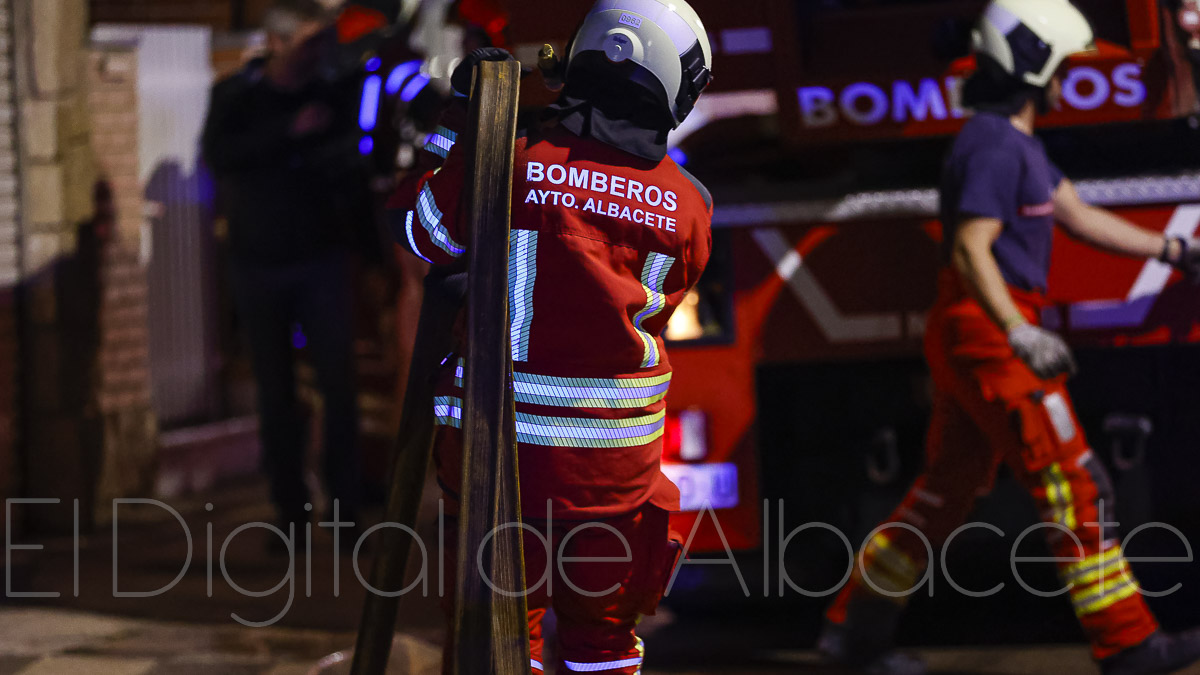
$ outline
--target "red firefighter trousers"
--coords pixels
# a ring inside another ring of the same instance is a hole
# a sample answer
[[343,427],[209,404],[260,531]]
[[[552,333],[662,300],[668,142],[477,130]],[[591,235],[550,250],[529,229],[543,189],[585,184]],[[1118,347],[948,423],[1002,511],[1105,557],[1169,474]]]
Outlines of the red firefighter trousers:
[[[634,630],[641,616],[654,614],[682,549],[670,532],[668,512],[649,503],[623,516],[590,521],[531,518],[538,510],[537,505],[523,504],[523,536],[532,675],[541,675],[545,666],[542,621],[548,610],[553,609],[557,623],[557,672],[562,673],[582,672],[609,675],[632,675],[642,672],[644,647]],[[447,617],[451,616],[457,555],[457,518],[446,518],[444,573],[448,585],[442,603]],[[448,636],[442,672],[451,674],[453,646]]]
[[[925,349],[935,390],[933,415],[927,441],[926,468],[884,526],[860,552],[853,576],[826,615],[832,623],[854,627],[870,618],[851,616],[854,598],[864,593],[903,601],[902,593],[915,587],[929,561],[927,543],[936,551],[966,520],[978,495],[989,490],[1001,461],[1006,463],[1035,500],[1048,529],[1049,542],[1077,616],[1092,643],[1094,655],[1098,660],[1140,643],[1158,627],[1122,554],[1111,517],[1113,496],[1106,470],[1089,448],[1075,416],[1062,378],[1049,382],[1036,377],[1008,346],[1006,335],[964,291],[954,272],[946,271],[941,280],[938,300],[928,319]],[[1037,321],[1041,297],[1013,289],[1018,306],[1030,321]]]

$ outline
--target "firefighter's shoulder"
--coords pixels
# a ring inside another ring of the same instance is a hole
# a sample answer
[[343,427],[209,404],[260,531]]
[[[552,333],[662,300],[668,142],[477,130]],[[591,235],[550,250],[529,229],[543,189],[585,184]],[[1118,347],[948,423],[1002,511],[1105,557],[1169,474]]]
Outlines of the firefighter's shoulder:
[[713,202],[711,194],[704,184],[692,174],[683,167],[673,160],[670,161],[676,168],[691,184],[695,189],[703,201],[707,209],[711,211],[713,207]]

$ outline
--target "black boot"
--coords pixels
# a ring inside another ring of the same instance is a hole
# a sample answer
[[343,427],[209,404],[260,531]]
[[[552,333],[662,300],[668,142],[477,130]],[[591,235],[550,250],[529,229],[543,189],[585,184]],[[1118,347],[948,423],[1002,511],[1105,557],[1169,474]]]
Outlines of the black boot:
[[847,610],[847,621],[843,624],[836,624],[826,621],[817,645],[818,649],[829,664],[870,675],[926,675],[927,666],[919,657],[896,650],[893,641],[893,636],[903,607],[889,599],[869,596],[862,596],[852,599]]
[[1126,649],[1101,661],[1100,665],[1103,675],[1145,675],[1176,672],[1200,660],[1200,628],[1177,634],[1167,634],[1158,630],[1140,644]]

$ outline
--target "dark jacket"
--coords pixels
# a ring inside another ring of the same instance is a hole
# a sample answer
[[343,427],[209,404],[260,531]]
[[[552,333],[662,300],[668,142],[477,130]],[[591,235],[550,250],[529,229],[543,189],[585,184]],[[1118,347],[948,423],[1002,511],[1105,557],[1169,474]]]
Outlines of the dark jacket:
[[[369,203],[366,164],[358,151],[359,135],[356,122],[358,81],[333,83],[318,79],[296,91],[283,91],[273,86],[263,74],[263,61],[257,61],[214,86],[202,141],[205,160],[217,180],[220,205],[229,221],[231,255],[235,261],[282,263],[308,260],[349,248],[355,228],[361,227]],[[324,130],[298,138],[291,133],[295,119],[305,107],[313,104],[326,107],[331,122]]]

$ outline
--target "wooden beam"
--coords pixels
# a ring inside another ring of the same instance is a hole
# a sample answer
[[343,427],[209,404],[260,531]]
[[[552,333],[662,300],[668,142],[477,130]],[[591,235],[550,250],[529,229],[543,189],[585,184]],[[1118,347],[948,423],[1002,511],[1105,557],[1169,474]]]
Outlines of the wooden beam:
[[[384,521],[403,525],[415,532],[432,445],[434,413],[433,408],[434,384],[440,366],[439,359],[450,349],[454,326],[463,301],[465,273],[447,275],[445,271],[435,268],[426,278],[424,295],[406,390]],[[370,585],[381,593],[368,590],[351,668],[351,675],[385,675],[392,645],[400,597],[392,594],[403,588],[413,536],[390,526],[379,533],[379,547],[374,557]]]
[[528,675],[530,668],[530,648],[527,628],[516,439],[508,313],[508,265],[512,183],[520,69],[517,61],[483,62],[475,72],[468,139],[468,182],[464,195],[469,222],[468,333],[464,379],[463,444],[463,478],[460,507],[455,615],[455,672],[461,675]]

